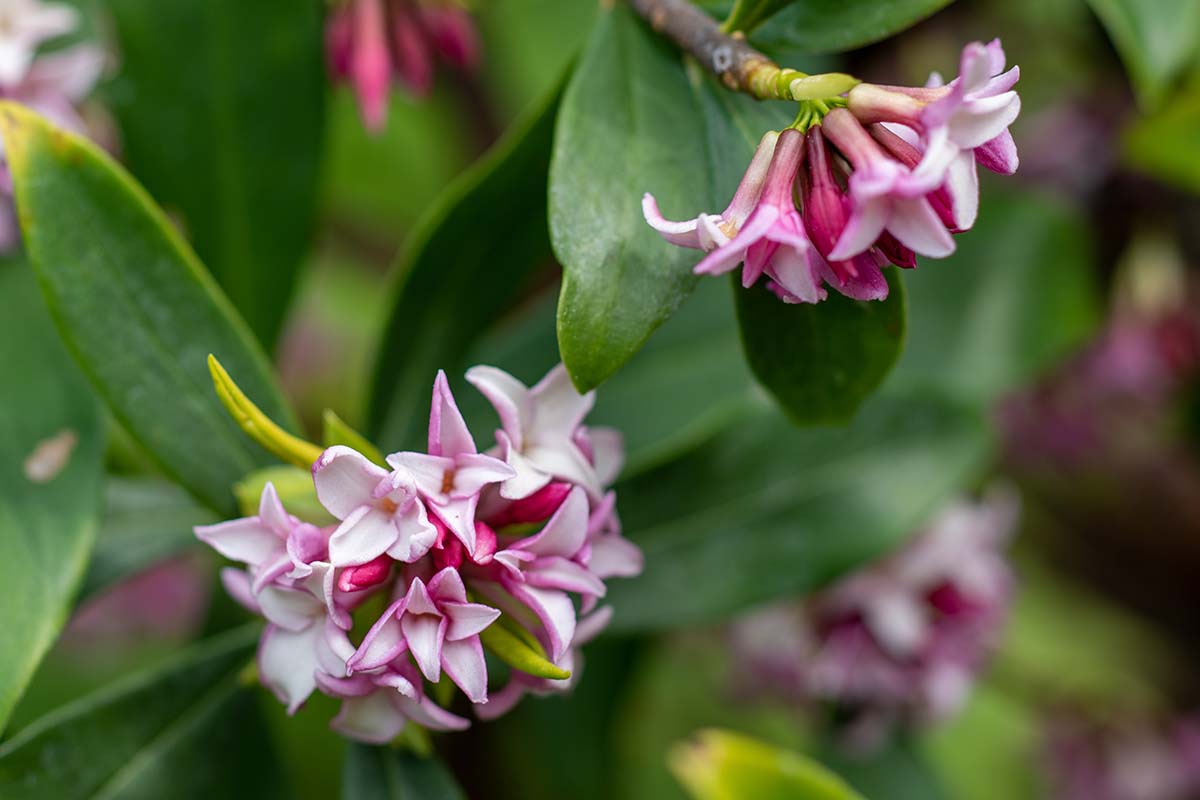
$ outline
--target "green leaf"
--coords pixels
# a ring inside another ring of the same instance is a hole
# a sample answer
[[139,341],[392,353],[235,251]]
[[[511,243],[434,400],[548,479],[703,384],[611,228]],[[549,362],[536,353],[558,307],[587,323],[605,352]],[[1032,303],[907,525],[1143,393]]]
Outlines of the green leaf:
[[905,306],[903,285],[895,269],[888,269],[889,297],[882,301],[854,301],[831,289],[827,300],[816,304],[785,304],[762,284],[744,290],[737,275],[732,276],[745,357],[760,383],[772,393],[790,419],[798,425],[845,422],[851,419],[865,399],[882,383],[902,350],[905,331]]
[[1124,158],[1136,169],[1164,182],[1195,194],[1200,194],[1200,72],[1187,88],[1173,97],[1171,103],[1154,115],[1137,119],[1124,134]]
[[275,761],[254,694],[240,683],[239,675],[250,659],[258,628],[241,628],[192,647],[169,664],[128,678],[64,706],[28,726],[0,747],[0,796],[52,800],[87,797],[96,800],[122,798],[249,798],[290,796]]
[[110,92],[121,132],[123,158],[160,204],[177,214],[202,259],[263,342],[270,345],[278,332],[311,232],[316,201],[326,95],[321,4],[315,0],[256,0],[250,4],[239,0],[115,0],[109,4],[120,50],[121,70]]
[[560,353],[573,382],[582,390],[594,388],[626,363],[694,289],[697,253],[668,245],[644,222],[640,205],[643,192],[653,192],[666,216],[696,215],[696,202],[707,203],[713,193],[700,109],[676,52],[642,25],[623,3],[602,14],[564,96],[556,130],[550,174],[550,230],[554,250],[565,269],[557,320]]
[[864,796],[873,800],[949,800],[949,794],[920,754],[915,751],[910,741],[899,739],[874,752],[857,755],[847,753],[844,744],[826,742],[819,756],[822,763],[833,769]]
[[537,271],[552,261],[545,221],[545,192],[554,119],[560,93],[558,89],[452,186],[418,228],[395,273],[390,313],[376,359],[374,384],[370,404],[370,432],[389,450],[422,444],[427,423],[430,386],[439,367],[456,374],[470,345],[494,321],[512,308]]
[[838,52],[856,48],[887,38],[908,28],[948,5],[953,0],[798,0],[771,18],[753,33],[752,40],[757,45],[774,50],[816,53]]
[[818,763],[797,753],[781,749],[741,734],[713,729],[699,732],[694,741],[676,746],[670,757],[672,770],[694,800],[733,800],[737,798],[754,798],[758,800],[864,800],[846,782]]
[[968,408],[933,395],[883,395],[871,399],[848,428],[798,430],[773,413],[746,414],[734,428],[680,460],[622,482],[617,487],[624,530],[646,553],[645,571],[637,578],[611,582],[608,598],[616,608],[611,631],[658,629],[704,622],[780,595],[808,593],[898,544],[976,473],[989,455],[989,437],[980,417]]
[[538,646],[535,650],[536,641],[527,642],[498,622],[486,628],[479,634],[482,644],[499,659],[510,666],[537,677],[555,680],[565,680],[570,678],[571,673],[557,666],[548,660]]
[[84,572],[100,517],[103,439],[99,406],[55,333],[33,281],[23,264],[11,262],[0,265],[0,357],[6,385],[0,400],[0,586],[0,628],[4,644],[0,648],[0,730],[66,618],[74,592]]
[[165,471],[206,504],[222,512],[233,512],[232,482],[272,459],[244,436],[219,403],[205,366],[206,355],[215,352],[267,414],[289,426],[292,419],[264,356],[239,317],[164,216],[129,175],[91,143],[57,129],[21,106],[5,103],[0,108],[0,121],[26,245],[51,312],[65,341],[112,412]]
[[354,743],[347,748],[343,769],[341,796],[346,800],[465,800],[466,796],[446,767],[435,758],[423,758],[411,752]]
[[1142,105],[1148,109],[1161,105],[1174,81],[1185,68],[1195,63],[1197,53],[1200,49],[1200,4],[1192,0],[1089,0],[1090,5],[1107,30],[1125,64]]
[[892,386],[935,386],[985,407],[1000,395],[1027,382],[1081,345],[1093,328],[1098,315],[1092,276],[1092,244],[1087,226],[1076,211],[1035,193],[996,192],[985,186],[986,201],[975,228],[957,237],[958,251],[943,261],[926,262],[905,276],[910,322],[907,348],[896,369]]
[[200,505],[179,488],[162,480],[149,478],[109,477],[105,486],[105,512],[96,543],[80,593],[80,600],[86,599],[158,562],[180,553],[197,543],[192,527],[218,522],[218,518],[212,511]]

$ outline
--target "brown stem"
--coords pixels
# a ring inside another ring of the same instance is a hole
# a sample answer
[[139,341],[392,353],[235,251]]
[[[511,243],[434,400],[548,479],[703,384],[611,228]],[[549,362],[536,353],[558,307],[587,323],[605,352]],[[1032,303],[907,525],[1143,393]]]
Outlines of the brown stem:
[[749,45],[741,34],[727,35],[721,31],[718,23],[689,0],[629,0],[631,7],[657,32],[694,57],[701,65],[719,78],[728,88],[748,93],[761,99],[774,96],[774,78],[782,71],[772,60]]

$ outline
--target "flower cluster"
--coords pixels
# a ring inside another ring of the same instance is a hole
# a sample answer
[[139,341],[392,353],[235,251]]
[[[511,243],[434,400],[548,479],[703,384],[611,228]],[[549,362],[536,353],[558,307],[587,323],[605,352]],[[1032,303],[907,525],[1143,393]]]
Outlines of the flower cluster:
[[765,685],[798,701],[830,703],[848,715],[847,738],[852,744],[866,748],[878,742],[893,724],[926,722],[944,718],[958,710],[1001,629],[1010,600],[1013,582],[1010,568],[1000,551],[1016,520],[1016,500],[1005,491],[995,490],[979,504],[955,503],[943,511],[929,526],[896,554],[849,576],[808,601],[802,609],[771,609],[742,621],[734,630],[735,649],[758,688]]
[[337,523],[321,527],[289,515],[272,485],[266,484],[258,515],[195,529],[199,538],[247,569],[225,568],[221,577],[232,597],[268,621],[257,656],[261,680],[294,712],[316,689],[343,702],[333,726],[352,739],[384,743],[397,735],[408,720],[438,730],[463,728],[469,721],[436,703],[425,686],[449,678],[487,719],[510,709],[524,694],[565,691],[572,681],[528,674],[512,663],[508,682],[491,696],[483,642],[498,629],[565,675],[574,673],[578,647],[605,626],[612,609],[599,606],[608,577],[637,575],[642,567],[641,552],[621,535],[611,484],[622,463],[622,443],[616,431],[582,425],[594,397],[577,393],[560,364],[531,389],[501,370],[482,366],[469,369],[466,378],[492,402],[502,423],[492,450],[480,453],[441,372],[434,383],[427,452],[397,452],[386,457],[384,467],[348,446],[329,446],[311,467],[316,497]]
[[477,64],[479,49],[478,37],[469,13],[454,0],[344,0],[331,12],[326,31],[326,48],[331,71],[335,79],[350,84],[357,95],[364,124],[371,130],[378,132],[386,122],[388,98],[394,82],[398,82],[414,94],[423,95],[431,91],[436,58],[458,69],[471,69]]
[[[43,42],[74,32],[79,23],[78,12],[66,3],[42,3],[37,0],[1,0],[0,5],[0,98],[16,101],[29,107],[61,127],[79,133],[87,133],[87,127],[77,108],[99,79],[105,61],[104,50],[90,44],[80,44],[50,52],[38,53]],[[11,202],[12,182],[6,166],[0,174],[0,191],[5,197],[0,206],[0,252],[16,248],[20,240],[15,211]],[[4,156],[0,142],[0,157]]]
[[1017,66],[1005,72],[1005,55],[998,40],[988,44],[970,43],[962,53],[959,77],[944,86],[936,73],[925,88],[857,84],[844,96],[807,104],[792,128],[765,134],[729,206],[720,214],[706,213],[684,223],[665,220],[652,194],[642,198],[645,220],[671,244],[704,250],[707,254],[694,268],[698,274],[720,274],[743,264],[742,282],[747,288],[766,275],[771,289],[787,303],[817,303],[827,296],[824,283],[857,300],[886,298],[889,287],[880,269],[888,263],[913,268],[918,254],[941,259],[955,251],[953,236],[973,226],[979,208],[977,164],[1001,174],[1013,174],[1019,162],[1009,127],[1019,114],[1020,100],[1013,88],[1020,74]]

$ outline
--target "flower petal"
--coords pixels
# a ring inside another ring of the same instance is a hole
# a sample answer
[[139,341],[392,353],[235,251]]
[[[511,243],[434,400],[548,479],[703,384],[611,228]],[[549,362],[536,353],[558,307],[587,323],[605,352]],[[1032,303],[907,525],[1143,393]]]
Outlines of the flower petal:
[[834,248],[829,254],[828,258],[833,261],[841,261],[846,260],[866,251],[882,233],[888,221],[892,203],[888,197],[874,197],[855,201],[849,218]]
[[313,465],[313,479],[319,501],[335,518],[343,520],[357,508],[374,503],[374,491],[387,476],[387,472],[353,449],[345,446],[336,445],[325,450]]
[[536,560],[533,565],[525,570],[525,580],[528,585],[544,588],[603,597],[606,591],[604,583],[586,568],[576,562],[560,557],[543,557]]
[[438,456],[455,456],[459,454],[477,452],[474,441],[453,397],[444,371],[439,370],[433,388],[428,439],[428,450],[430,454]]
[[360,506],[345,518],[330,537],[329,542],[330,563],[338,567],[366,564],[380,556],[396,543],[399,533],[391,515],[377,508],[369,506]]
[[466,380],[485,396],[497,412],[503,429],[514,446],[519,450],[523,445],[523,432],[529,424],[531,413],[529,395],[529,390],[525,385],[508,373],[495,367],[481,365],[472,367],[466,371]]
[[343,700],[340,711],[331,722],[331,728],[348,737],[361,742],[373,744],[384,744],[395,738],[402,730],[407,719],[391,696],[398,694],[391,689],[380,689],[362,698],[350,697]]
[[442,609],[449,621],[445,638],[449,642],[456,642],[476,635],[486,628],[500,616],[501,612],[497,609],[479,603],[447,603],[442,604]]
[[442,649],[447,625],[445,618],[440,615],[405,613],[401,619],[401,626],[413,657],[424,676],[430,681],[435,683],[440,679]]
[[427,553],[436,541],[437,529],[429,519],[424,503],[415,498],[407,507],[392,516],[392,522],[397,531],[397,537],[393,545],[386,551],[388,556],[401,562],[410,563],[417,561]]
[[518,472],[504,462],[491,456],[480,454],[460,455],[456,460],[457,465],[454,475],[453,487],[450,493],[451,497],[462,499],[476,495],[488,484],[497,483],[516,477]]
[[677,246],[700,249],[701,245],[697,231],[699,218],[679,222],[667,220],[662,214],[653,195],[647,192],[643,195],[642,204],[643,215],[646,222],[668,242]]
[[317,617],[323,616],[324,603],[307,592],[275,586],[266,586],[258,593],[257,598],[263,614],[271,623],[287,631],[299,632],[314,624]]
[[580,394],[571,381],[564,365],[560,363],[550,370],[529,392],[533,416],[531,428],[525,438],[540,441],[570,438],[594,405],[595,392]]
[[473,703],[483,703],[487,701],[487,671],[481,643],[477,635],[458,641],[445,641],[442,651],[442,665],[446,673],[454,683],[458,685]]
[[323,635],[323,625],[312,625],[298,632],[287,631],[274,625],[270,625],[265,629],[260,642],[257,659],[261,681],[286,705],[289,714],[293,714],[308,697],[316,687],[315,673],[319,666],[316,655],[317,639]]
[[399,618],[405,609],[406,599],[402,598],[391,605],[374,624],[363,639],[362,643],[347,662],[347,669],[352,672],[375,669],[388,663],[405,651],[407,646]]
[[942,258],[954,252],[955,246],[953,238],[927,200],[923,198],[910,199],[904,198],[896,198],[893,203],[893,210],[887,226],[888,231],[894,235],[897,240],[917,253],[935,258]]
[[587,535],[588,523],[588,499],[583,489],[576,487],[569,494],[540,532],[517,543],[513,548],[533,553],[538,556],[560,556],[568,558],[575,556],[583,545]]

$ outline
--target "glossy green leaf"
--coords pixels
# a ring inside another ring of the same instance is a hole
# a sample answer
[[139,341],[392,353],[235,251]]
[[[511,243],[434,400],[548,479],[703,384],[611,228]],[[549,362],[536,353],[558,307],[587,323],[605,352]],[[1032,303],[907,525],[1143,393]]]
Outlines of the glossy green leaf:
[[342,776],[342,799],[347,800],[465,800],[466,796],[446,767],[434,757],[425,758],[407,751],[351,743],[346,752]]
[[886,300],[868,302],[852,300],[831,289],[827,300],[816,304],[785,304],[761,283],[747,290],[734,275],[733,287],[746,359],[760,383],[771,392],[789,418],[798,425],[847,422],[869,395],[880,386],[901,352],[905,333],[905,305],[903,285],[895,269],[888,269],[890,292]]
[[0,109],[0,120],[26,246],[48,304],[65,341],[114,415],[166,472],[209,506],[224,512],[233,512],[232,483],[248,472],[273,460],[245,436],[220,405],[204,361],[214,352],[267,414],[285,425],[294,425],[264,356],[239,317],[165,217],[136,183],[106,155],[85,140],[58,130],[22,107],[5,103]]
[[698,253],[668,245],[644,221],[640,206],[643,192],[653,192],[667,217],[694,216],[713,194],[711,180],[699,106],[676,52],[645,27],[623,3],[603,12],[564,96],[556,130],[550,176],[550,230],[554,249],[564,269],[557,324],[561,357],[577,387],[590,390],[617,371],[644,344],[652,332],[676,310],[695,286],[694,266]]
[[670,756],[672,770],[694,800],[736,800],[740,798],[754,798],[758,800],[864,800],[845,781],[818,763],[797,753],[781,749],[744,735],[715,729],[700,731],[693,741],[676,746]]
[[1134,168],[1158,180],[1196,194],[1200,194],[1200,73],[1187,88],[1173,97],[1172,102],[1154,115],[1137,119],[1126,132],[1124,139],[1124,157]]
[[162,206],[178,217],[196,250],[262,341],[270,345],[279,330],[302,258],[310,240],[316,200],[326,94],[321,4],[315,0],[171,0],[114,0],[107,5],[115,25],[121,68],[110,94],[121,133],[123,158]]
[[537,270],[548,265],[551,258],[545,219],[544,191],[558,95],[557,91],[452,186],[415,233],[397,268],[390,313],[376,359],[374,386],[370,402],[370,431],[388,452],[423,443],[428,416],[430,388],[439,367],[455,374],[472,342],[525,292]]
[[981,418],[971,410],[933,395],[894,396],[884,393],[868,402],[848,428],[796,429],[775,413],[746,414],[733,428],[684,458],[617,484],[624,530],[646,553],[645,571],[637,578],[610,582],[608,598],[616,608],[611,631],[658,629],[703,622],[781,595],[807,593],[898,544],[979,470],[989,452],[989,438]]
[[33,800],[144,798],[148,800],[163,798],[282,798],[291,796],[275,761],[253,690],[242,685],[238,677],[250,660],[257,628],[241,628],[189,648],[168,664],[128,678],[71,703],[39,719],[0,746],[0,796]]
[[0,647],[0,730],[66,618],[76,588],[84,572],[100,518],[103,438],[99,405],[63,347],[47,315],[36,286],[25,264],[11,262],[0,265],[0,357],[6,385],[0,399],[0,586],[0,627],[3,643]]
[[159,562],[198,544],[192,527],[220,521],[214,513],[197,502],[178,487],[159,478],[108,477],[104,490],[105,510],[95,546],[80,593],[82,601]]
[[838,52],[856,48],[887,38],[908,28],[948,5],[953,0],[798,0],[775,14],[753,33],[751,38],[755,44],[772,49],[816,53]]
[[1174,81],[1185,68],[1196,63],[1197,54],[1200,50],[1200,4],[1192,0],[1087,0],[1106,28],[1125,64],[1142,105],[1152,108],[1160,105]]
[[926,262],[904,275],[910,310],[909,338],[891,385],[936,386],[965,399],[987,405],[1004,392],[1024,384],[1074,350],[1087,338],[1098,316],[1096,294],[1092,279],[1092,244],[1086,224],[1077,211],[1034,193],[1000,193],[985,185],[985,202],[978,222],[971,231],[957,236],[958,251],[946,260]]

